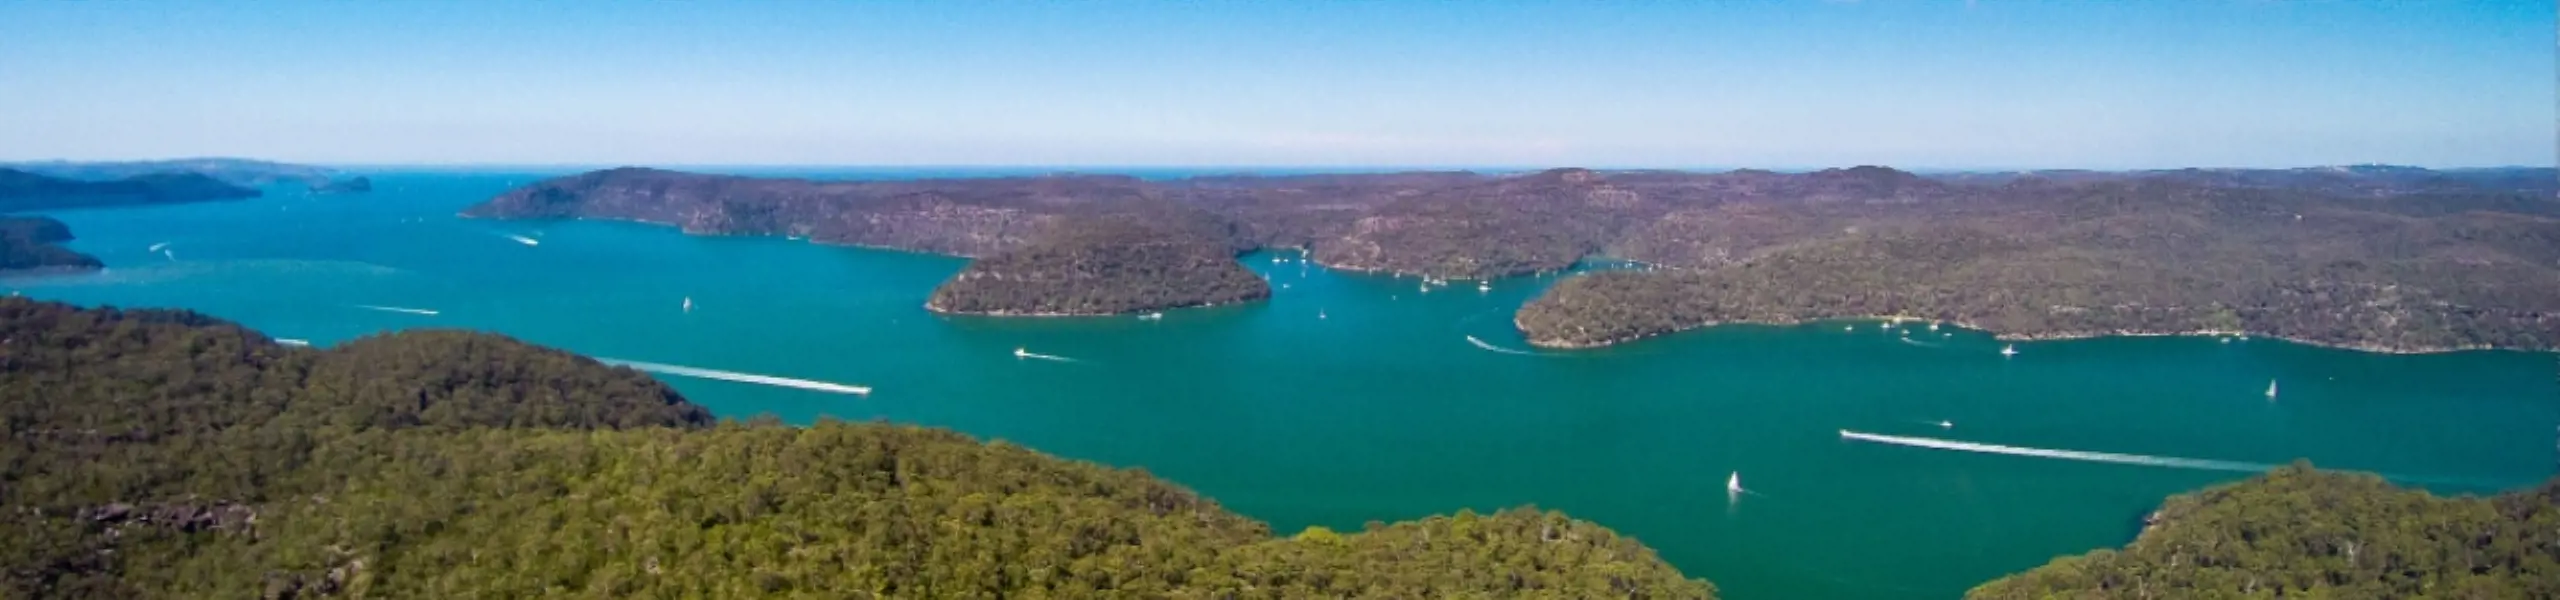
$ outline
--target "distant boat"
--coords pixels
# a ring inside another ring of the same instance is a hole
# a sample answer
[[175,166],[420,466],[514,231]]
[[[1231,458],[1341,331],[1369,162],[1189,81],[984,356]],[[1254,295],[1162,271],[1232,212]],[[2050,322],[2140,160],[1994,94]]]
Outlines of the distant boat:
[[1854,325],[1844,326],[1844,331],[1854,331],[1855,327]]
[[1481,282],[1478,287],[1480,293],[1489,293],[1491,286],[1489,281]]
[[689,313],[693,308],[693,301],[692,301],[689,296],[683,298],[682,305],[682,311]]
[[1943,429],[1952,429],[1952,422],[1948,420],[1943,420],[1938,422],[1938,425]]
[[2268,387],[2265,392],[2265,396],[2272,401],[2278,397],[2278,388],[2276,380],[2271,379]]
[[1735,471],[1729,476],[1727,484],[1727,491],[1731,494],[1737,494],[1742,493],[1745,489],[1740,485],[1738,471]]
[[1320,320],[1327,319],[1327,315],[1324,311],[1320,309],[1318,317]]
[[1420,293],[1426,294],[1430,292],[1430,286],[1426,283],[1419,286],[1418,287]]
[[1012,354],[1018,358],[1026,358],[1030,356],[1026,348],[1018,347]]
[[1159,320],[1163,318],[1163,313],[1159,312],[1152,312],[1138,317],[1142,320]]
[[2005,346],[2000,352],[2004,357],[2009,357],[2014,356],[2018,353],[2013,344]]
[[1935,322],[1931,322],[1928,326],[1928,330],[1933,331],[1937,331],[1939,328],[1939,324]]

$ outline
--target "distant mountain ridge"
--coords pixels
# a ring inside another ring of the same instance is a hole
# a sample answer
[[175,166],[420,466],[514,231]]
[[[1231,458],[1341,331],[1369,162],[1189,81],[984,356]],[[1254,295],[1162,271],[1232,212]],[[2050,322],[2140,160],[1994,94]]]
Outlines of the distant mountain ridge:
[[338,170],[325,167],[240,158],[207,157],[160,160],[125,161],[39,161],[12,163],[0,163],[0,167],[53,177],[89,181],[118,180],[148,175],[190,173],[212,178],[232,185],[254,188],[285,183],[298,183],[316,191],[339,193],[370,191],[369,182],[338,181]]
[[155,173],[136,175],[108,181],[81,181],[0,168],[0,212],[161,204],[252,198],[263,194],[258,190],[226,183],[205,175],[193,173]]

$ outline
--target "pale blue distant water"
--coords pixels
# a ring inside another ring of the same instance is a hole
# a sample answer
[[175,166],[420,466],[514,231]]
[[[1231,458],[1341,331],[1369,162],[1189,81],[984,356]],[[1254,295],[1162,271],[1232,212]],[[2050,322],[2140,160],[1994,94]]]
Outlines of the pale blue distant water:
[[[1255,254],[1244,261],[1276,284],[1270,303],[1170,312],[1161,322],[1124,318],[1009,320],[933,316],[920,307],[933,285],[965,264],[961,259],[761,238],[685,236],[668,227],[588,221],[509,222],[456,219],[459,209],[552,172],[376,172],[373,195],[313,197],[283,187],[253,201],[56,213],[110,269],[85,276],[0,279],[0,289],[87,305],[187,307],[321,345],[387,329],[469,327],[604,357],[875,386],[869,398],[670,376],[667,381],[724,417],[876,419],[946,427],[1074,458],[1148,469],[1287,531],[1536,503],[1604,524],[1653,546],[1674,564],[1742,599],[1951,597],[1988,578],[2130,539],[2140,516],[2165,497],[2246,474],[1967,453],[1844,441],[1839,429],[2022,446],[2271,463],[2306,457],[2324,466],[2388,472],[2441,492],[2486,492],[2549,478],[2560,460],[2560,367],[2551,353],[2493,352],[2394,357],[2264,341],[2139,338],[2021,344],[2013,359],[1982,333],[1912,327],[1909,338],[1874,326],[1722,327],[1598,351],[1526,356],[1478,348],[1466,336],[1525,351],[1508,316],[1552,279],[1530,278],[1420,293],[1414,280],[1341,273]],[[799,176],[968,176],[1028,171],[777,170]],[[1737,470],[1754,493],[1730,503],[1723,484]],[[360,309],[359,304],[434,310],[434,316]],[[1075,362],[1017,359],[1017,346]],[[2279,400],[2262,396],[2269,379],[2283,382]]]

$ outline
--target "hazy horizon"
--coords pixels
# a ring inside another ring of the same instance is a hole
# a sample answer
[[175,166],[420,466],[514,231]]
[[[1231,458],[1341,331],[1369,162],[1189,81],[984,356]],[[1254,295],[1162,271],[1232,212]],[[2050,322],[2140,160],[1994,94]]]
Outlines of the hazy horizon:
[[2306,167],[2378,163],[2443,168],[2555,165],[2559,152],[2553,7],[2548,2],[2220,3],[1813,2],[1650,4],[1506,3],[1175,4],[1132,2],[988,6],[921,4],[342,4],[0,3],[0,116],[0,161],[106,161],[222,156],[348,166],[1353,169],[1407,168],[1808,169],[1874,164],[1916,171]]

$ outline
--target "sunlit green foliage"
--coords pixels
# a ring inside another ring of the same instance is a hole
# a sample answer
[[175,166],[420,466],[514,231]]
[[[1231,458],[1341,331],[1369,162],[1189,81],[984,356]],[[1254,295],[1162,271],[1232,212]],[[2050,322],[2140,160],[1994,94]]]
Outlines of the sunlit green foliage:
[[664,387],[635,372],[489,335],[437,331],[383,335],[320,351],[282,346],[242,328],[185,312],[90,310],[12,298],[0,301],[0,414],[9,436],[0,449],[0,598],[577,597],[1180,598],[1713,597],[1706,582],[1685,579],[1636,542],[1559,514],[1520,510],[1401,523],[1354,534],[1311,533],[1275,540],[1265,526],[1144,473],[1065,460],[939,430],[874,424],[720,425]]
[[2316,471],[2298,464],[2240,483],[2171,498],[2152,518],[2154,522],[2127,548],[2058,559],[2048,565],[1977,587],[1967,597],[1983,600],[2054,598],[2560,598],[2560,478],[2535,489],[2496,496],[2444,498],[2396,488],[2372,475]]

